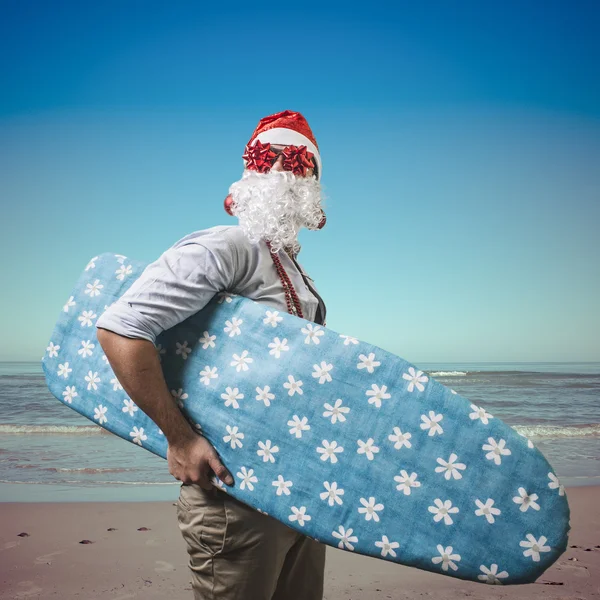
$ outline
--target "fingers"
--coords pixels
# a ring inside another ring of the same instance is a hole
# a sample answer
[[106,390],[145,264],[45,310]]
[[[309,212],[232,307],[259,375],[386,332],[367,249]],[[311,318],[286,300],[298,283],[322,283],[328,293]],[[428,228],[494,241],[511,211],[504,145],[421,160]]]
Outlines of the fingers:
[[216,454],[209,457],[209,465],[217,477],[222,481],[228,485],[233,485],[233,478],[231,475],[221,462]]
[[209,491],[213,488],[213,484],[210,481],[210,479],[208,475],[204,474],[204,475],[200,477],[200,479],[196,482],[195,483],[205,490]]
[[193,484],[194,485],[198,485],[205,490],[210,490],[213,488],[213,484],[211,482],[211,477],[209,473],[196,472],[196,473],[189,475],[183,475],[171,473],[176,479],[187,485]]
[[217,453],[205,438],[198,436],[191,446],[183,447],[169,446],[168,452],[169,472],[178,480],[186,484],[196,484],[206,490],[211,490],[214,485],[211,481],[213,472],[218,479],[229,485],[233,485],[234,481],[232,476],[222,463]]

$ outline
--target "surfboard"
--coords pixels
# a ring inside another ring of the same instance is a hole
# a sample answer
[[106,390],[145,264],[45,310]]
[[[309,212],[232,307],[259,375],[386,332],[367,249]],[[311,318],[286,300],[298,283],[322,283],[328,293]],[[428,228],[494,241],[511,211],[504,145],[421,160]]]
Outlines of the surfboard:
[[[407,361],[383,349],[240,296],[222,292],[194,316],[158,336],[157,345],[165,377],[174,400],[192,424],[213,444],[236,481],[231,488],[214,479],[227,493],[312,538],[331,546],[455,577],[492,584],[531,583],[560,556],[568,544],[569,509],[564,489],[544,456],[529,441],[499,419],[438,382]],[[146,265],[120,255],[102,254],[89,262],[62,310],[42,362],[49,390],[61,402],[123,439],[165,458],[168,443],[160,430],[125,393],[97,342],[95,321],[139,276]]]

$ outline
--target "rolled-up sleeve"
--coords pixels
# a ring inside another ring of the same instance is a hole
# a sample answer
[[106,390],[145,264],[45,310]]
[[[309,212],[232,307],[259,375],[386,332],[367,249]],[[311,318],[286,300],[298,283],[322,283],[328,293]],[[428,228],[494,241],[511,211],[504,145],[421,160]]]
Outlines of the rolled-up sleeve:
[[123,296],[103,313],[96,323],[96,327],[109,330],[126,337],[149,340],[153,343],[161,332],[174,326],[200,310],[219,292],[230,289],[236,268],[236,255],[224,235],[206,229],[205,235],[185,238],[161,255],[159,259],[149,265]]

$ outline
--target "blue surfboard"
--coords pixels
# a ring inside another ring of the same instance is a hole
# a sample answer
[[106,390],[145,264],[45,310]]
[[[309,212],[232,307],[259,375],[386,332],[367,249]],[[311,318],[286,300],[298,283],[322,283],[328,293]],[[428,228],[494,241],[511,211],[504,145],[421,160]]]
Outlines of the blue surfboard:
[[[239,296],[222,293],[197,314],[160,335],[157,341],[165,378],[175,401],[192,424],[212,443],[236,480],[232,487],[213,481],[234,497],[321,542],[342,549],[464,579],[493,584],[511,584],[532,582],[566,550],[570,514],[564,490],[544,456],[525,438],[486,411],[440,384],[409,362],[378,347]],[[160,429],[127,397],[106,359],[95,335],[95,320],[139,277],[145,265],[120,255],[104,254],[91,260],[62,309],[42,364],[50,391],[63,403],[118,436],[165,458],[168,444]]]

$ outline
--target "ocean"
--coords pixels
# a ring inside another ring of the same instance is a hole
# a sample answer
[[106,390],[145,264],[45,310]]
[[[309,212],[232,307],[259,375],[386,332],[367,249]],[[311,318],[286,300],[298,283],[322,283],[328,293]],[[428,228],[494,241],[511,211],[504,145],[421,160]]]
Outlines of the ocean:
[[[55,399],[46,387],[40,363],[0,363],[0,501],[142,501],[173,500],[177,499],[179,483],[169,473],[166,461],[105,431]],[[549,460],[563,483],[569,486],[600,484],[600,363],[424,363],[417,366],[439,381],[506,422],[531,439]]]

